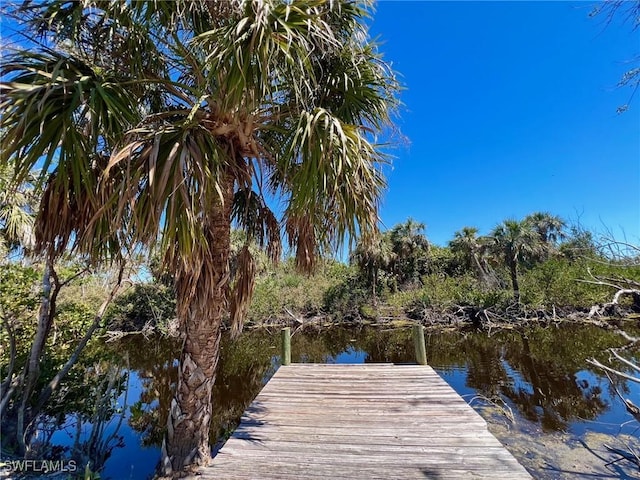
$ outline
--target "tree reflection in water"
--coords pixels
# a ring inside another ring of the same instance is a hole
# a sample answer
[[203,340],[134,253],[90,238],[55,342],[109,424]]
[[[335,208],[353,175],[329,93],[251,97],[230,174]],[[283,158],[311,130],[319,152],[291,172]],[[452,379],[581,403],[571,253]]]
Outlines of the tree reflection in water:
[[578,368],[575,356],[580,356],[583,362],[589,353],[572,348],[571,334],[561,339],[551,338],[551,348],[546,348],[548,339],[542,338],[535,332],[531,336],[524,334],[507,345],[505,359],[518,374],[520,380],[502,391],[518,408],[519,413],[530,421],[539,422],[544,431],[567,431],[570,422],[577,419],[586,420],[593,420],[607,408],[607,403],[601,396],[602,391],[599,385],[591,385],[577,381]]
[[[607,385],[606,380],[586,363],[585,359],[593,357],[606,361],[608,356],[605,350],[623,343],[614,333],[595,328],[582,326],[555,328],[531,328],[521,331],[505,331],[489,336],[483,332],[427,333],[428,362],[441,372],[455,371],[464,376],[464,391],[504,401],[512,408],[516,418],[534,422],[543,432],[564,431],[581,422],[595,420],[606,411],[608,421],[615,417],[621,424],[626,420],[623,407],[602,385]],[[143,448],[159,450],[163,436],[172,389],[177,382],[176,355],[180,351],[177,339],[128,337],[105,346],[105,357],[129,355],[132,389],[125,428],[129,430],[123,450],[127,452],[127,461],[136,462],[136,452]],[[211,438],[211,445],[219,444],[233,431],[241,415],[279,365],[279,329],[270,332],[262,330],[249,331],[236,340],[224,339],[215,388]],[[367,363],[380,362],[413,363],[413,346],[410,329],[382,330],[373,328],[335,329],[297,331],[292,338],[292,361],[327,363],[356,358]],[[135,470],[152,473],[154,465],[145,465]],[[617,388],[629,390],[629,385],[619,384]],[[626,353],[638,357],[638,350]]]
[[532,328],[521,331],[504,331],[490,337],[485,333],[476,333],[459,336],[441,335],[438,342],[432,343],[436,350],[430,363],[446,368],[453,365],[466,367],[466,385],[479,394],[488,398],[504,400],[514,411],[517,417],[524,418],[540,426],[543,431],[568,431],[572,422],[593,420],[609,409],[609,393],[603,395],[601,384],[605,385],[603,377],[585,362],[591,356],[602,358],[607,356],[605,349],[624,343],[619,336],[594,327],[576,326],[566,326],[561,328]]
[[[590,369],[584,359],[591,357],[606,358],[605,349],[622,344],[615,334],[600,329],[581,326],[557,328],[532,328],[522,332],[508,331],[489,336],[485,333],[449,333],[431,334],[428,339],[429,363],[440,368],[460,367],[466,369],[466,386],[489,399],[501,397],[511,405],[516,414],[538,424],[546,431],[566,431],[570,423],[577,420],[592,420],[609,408],[607,391],[605,396],[599,383],[578,378],[579,372]],[[278,366],[278,332],[252,331],[234,341],[224,340],[218,378],[215,388],[214,428],[211,433],[212,443],[232,431],[242,413]],[[382,362],[407,363],[413,361],[413,346],[408,329],[382,331],[371,328],[357,330],[337,329],[318,331],[296,332],[292,342],[292,357],[294,362],[331,362],[350,348],[364,352],[366,363]],[[175,382],[174,354],[177,350],[171,341],[153,340],[151,352],[147,340],[136,339],[147,346],[127,344],[133,368],[137,370],[143,389],[140,399],[132,408],[130,424],[141,433],[144,445],[159,445],[166,420],[171,387]],[[599,372],[591,371],[591,379],[600,379]]]

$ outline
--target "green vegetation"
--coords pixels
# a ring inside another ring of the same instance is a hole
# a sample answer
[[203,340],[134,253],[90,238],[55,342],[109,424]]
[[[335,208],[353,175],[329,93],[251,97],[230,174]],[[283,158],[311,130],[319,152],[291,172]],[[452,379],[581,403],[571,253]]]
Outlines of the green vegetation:
[[[100,325],[102,304],[108,296],[105,290],[111,282],[110,271],[92,269],[80,259],[59,258],[56,262],[29,255],[33,242],[33,219],[36,205],[40,197],[31,177],[16,185],[3,170],[0,174],[0,316],[0,380],[0,411],[3,452],[21,456],[27,454],[42,458],[54,458],[54,452],[47,451],[42,438],[60,426],[67,417],[76,417],[78,422],[90,421],[96,425],[112,415],[111,403],[115,391],[123,390],[122,382],[112,373],[107,374],[104,365],[112,362],[102,354],[96,355],[96,342],[91,342],[92,334]],[[97,426],[92,435],[93,446],[77,441],[71,455],[81,460],[91,449],[92,455],[101,452],[105,461],[112,446],[109,440],[100,439]]]
[[[431,321],[461,319],[481,322],[490,319],[513,320],[519,318],[557,318],[572,313],[588,312],[593,305],[608,303],[619,288],[637,289],[640,281],[640,263],[633,247],[622,255],[613,255],[595,240],[594,234],[575,227],[568,229],[562,219],[547,213],[535,213],[521,220],[505,220],[487,236],[478,236],[477,228],[465,227],[455,234],[447,247],[431,245],[422,233],[423,225],[411,219],[376,237],[362,238],[357,244],[347,266],[327,261],[331,268],[323,268],[310,279],[292,272],[289,277],[282,269],[257,277],[256,290],[266,289],[289,301],[281,302],[257,295],[248,313],[253,321],[269,318],[284,318],[284,307],[294,311],[299,317],[323,314],[335,320],[381,320],[406,317]],[[634,296],[629,296],[621,303],[627,312],[640,309]],[[303,285],[306,303],[299,298],[294,286]]]
[[59,458],[64,452],[51,450],[46,438],[63,424],[90,422],[94,426],[88,439],[78,439],[66,454],[77,460],[91,459],[101,465],[109,456],[109,452],[119,442],[114,438],[102,438],[102,430],[115,411],[115,400],[125,387],[127,381],[122,372],[122,356],[102,351],[98,338],[89,339],[97,312],[106,295],[104,286],[109,281],[107,272],[89,272],[82,265],[61,261],[50,274],[55,278],[49,295],[43,295],[43,280],[46,266],[39,262],[27,263],[7,262],[0,269],[0,320],[2,324],[0,357],[2,441],[2,450],[5,454],[21,456],[27,452],[37,458]]
[[[421,232],[420,224],[411,220],[379,235],[388,250],[373,277],[363,254],[352,254],[349,264],[324,258],[312,276],[297,271],[294,258],[288,258],[275,267],[257,253],[256,283],[248,319],[251,324],[269,326],[293,321],[291,315],[318,326],[339,323],[344,325],[407,319],[435,322],[505,320],[551,317],[555,308],[557,316],[586,311],[594,304],[608,302],[617,288],[583,281],[596,278],[632,282],[640,280],[637,258],[628,255],[612,259],[586,232],[572,232],[518,258],[519,303],[515,303],[511,281],[511,269],[494,238],[479,236],[476,230],[468,227],[455,234],[449,246],[431,245]],[[161,445],[177,372],[173,360],[182,340],[133,337],[114,344],[105,344],[101,337],[92,338],[64,380],[64,388],[52,391],[46,403],[40,405],[41,394],[60,370],[92,324],[96,312],[106,296],[110,273],[91,271],[79,263],[60,261],[54,267],[60,285],[48,337],[40,355],[38,375],[30,391],[15,383],[14,395],[3,406],[3,452],[16,455],[14,417],[23,403],[33,415],[26,416],[25,432],[50,431],[69,421],[89,422],[95,426],[88,442],[77,442],[71,455],[85,465],[91,458],[93,471],[98,471],[117,443],[117,436],[100,437],[105,420],[119,414],[115,400],[126,387],[126,372],[122,352],[126,350],[132,362],[143,367],[137,372],[145,388],[140,400],[131,407],[131,427],[140,431],[145,444]],[[511,346],[506,350],[484,335],[453,337],[431,332],[428,339],[429,362],[436,365],[445,349],[448,356],[457,354],[459,365],[468,365],[472,386],[488,398],[500,395],[518,406],[524,416],[552,430],[565,427],[579,407],[582,418],[589,418],[604,409],[596,392],[583,392],[570,380],[586,354],[599,357],[603,349],[621,340],[614,332],[589,333],[588,344],[576,344],[546,330],[500,332]],[[7,379],[20,379],[31,358],[42,300],[44,263],[7,261],[0,270],[0,311],[3,323],[0,372],[6,386]],[[212,410],[213,423],[209,441],[213,443],[233,429],[238,416],[261,387],[263,378],[273,367],[270,334],[260,332],[222,343],[219,377],[213,391],[217,398],[242,398],[240,404],[217,403]],[[170,280],[153,262],[145,269],[154,275],[122,292],[109,307],[100,330],[143,330],[149,325],[167,333],[176,315],[174,290]],[[312,335],[296,335],[293,344],[293,361],[323,362],[350,347],[355,336],[372,361],[404,361],[413,354],[408,330],[379,331],[371,329],[355,334],[353,330],[328,331],[320,328]],[[529,383],[542,386],[544,395],[502,385],[507,375],[499,359],[507,357]],[[546,375],[548,355],[564,352],[557,361],[553,378]],[[51,450],[33,450],[40,442],[31,443],[30,451],[42,455],[55,455]],[[246,237],[234,231],[234,245],[243,245]],[[547,401],[559,392],[567,405]],[[542,236],[529,234],[529,241],[540,244]],[[576,330],[576,339],[582,339],[588,330]],[[628,312],[634,307],[632,296],[625,303]],[[566,378],[559,383],[557,375],[567,369]],[[377,290],[370,288],[375,277]],[[361,242],[355,248],[364,252]]]
[[[300,273],[295,267],[295,261],[292,257],[273,267],[264,261],[257,274],[252,302],[247,315],[248,322],[255,325],[267,325],[293,321],[292,317],[309,320],[316,318],[330,323],[343,322],[382,321],[408,319],[433,322],[451,322],[470,321],[479,324],[487,321],[562,318],[569,314],[586,314],[593,305],[609,303],[619,287],[636,288],[640,278],[640,266],[637,258],[628,254],[614,257],[597,243],[593,234],[576,228],[567,228],[562,220],[552,215],[537,213],[520,220],[505,220],[487,236],[479,236],[476,228],[466,227],[455,233],[448,246],[431,245],[422,232],[423,225],[411,219],[375,237],[364,237],[358,241],[348,263],[325,258],[312,275]],[[173,301],[168,288],[152,283],[132,290],[116,302],[109,314],[111,328],[140,329],[146,322],[166,328],[159,318],[172,319]],[[620,313],[638,311],[640,305],[634,303],[634,296],[622,299]]]

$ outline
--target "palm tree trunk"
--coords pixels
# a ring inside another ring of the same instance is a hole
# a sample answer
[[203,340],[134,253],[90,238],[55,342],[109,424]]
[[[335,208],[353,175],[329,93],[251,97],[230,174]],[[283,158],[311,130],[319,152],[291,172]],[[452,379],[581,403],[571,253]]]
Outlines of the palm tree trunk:
[[372,280],[372,291],[373,303],[374,307],[377,307],[377,292],[376,290],[378,278],[378,269],[374,267],[373,271]]
[[509,263],[510,272],[513,289],[514,299],[514,303],[519,304],[520,302],[520,296],[519,285],[517,275],[517,261],[513,260],[510,260]]
[[481,284],[485,287],[489,286],[490,280],[489,282],[489,277],[485,269],[481,263],[477,253],[475,252],[471,254],[477,270],[478,274],[478,278]]
[[195,248],[202,249],[202,256],[196,251],[188,263],[181,264],[176,273],[176,288],[178,317],[185,336],[178,369],[178,381],[175,394],[171,404],[165,440],[163,444],[161,470],[163,475],[170,476],[190,466],[204,465],[211,459],[209,437],[212,409],[212,389],[215,381],[220,345],[222,318],[227,311],[230,247],[231,205],[233,198],[233,179],[229,178],[223,188],[223,202],[217,201],[206,217],[204,231],[207,245],[200,245]]

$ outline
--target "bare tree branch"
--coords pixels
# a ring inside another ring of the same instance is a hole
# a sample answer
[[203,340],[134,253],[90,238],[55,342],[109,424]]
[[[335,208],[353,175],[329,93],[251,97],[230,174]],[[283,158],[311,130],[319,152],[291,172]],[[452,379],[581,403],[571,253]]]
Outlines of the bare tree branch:
[[636,383],[640,383],[640,378],[634,377],[614,369],[603,364],[597,360],[592,358],[593,359],[587,359],[587,362],[601,369],[614,374],[620,377],[625,379]]

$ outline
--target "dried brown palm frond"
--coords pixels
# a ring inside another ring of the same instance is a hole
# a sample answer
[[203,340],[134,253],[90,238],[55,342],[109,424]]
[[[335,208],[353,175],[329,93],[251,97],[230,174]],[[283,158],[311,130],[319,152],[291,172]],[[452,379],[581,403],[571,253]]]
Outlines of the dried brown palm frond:
[[315,226],[312,222],[310,216],[301,215],[297,216],[289,215],[286,220],[286,231],[290,247],[295,249],[295,258],[297,268],[303,272],[310,273],[314,270],[317,260],[320,255],[320,246],[317,241],[319,236],[315,230]]
[[89,259],[108,259],[113,260],[122,254],[123,244],[120,230],[114,230],[108,217],[101,214],[108,206],[99,207],[92,198],[94,193],[85,188],[76,189],[76,185],[62,182],[58,173],[54,173],[49,178],[42,196],[35,224],[36,250],[51,252],[59,256],[68,249],[89,255]]
[[236,337],[241,333],[244,319],[248,311],[253,293],[256,273],[256,263],[250,251],[249,246],[245,244],[237,256],[237,264],[236,277],[230,289],[230,316],[231,332],[232,338]]
[[257,192],[247,189],[240,189],[234,194],[233,209],[233,218],[239,228],[245,232],[249,241],[255,240],[260,248],[266,249],[269,259],[273,262],[277,262],[280,258],[282,251],[280,225],[274,213],[267,205],[263,197]]

